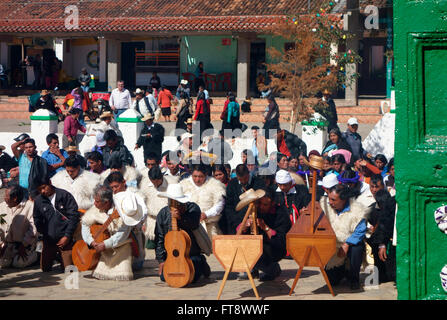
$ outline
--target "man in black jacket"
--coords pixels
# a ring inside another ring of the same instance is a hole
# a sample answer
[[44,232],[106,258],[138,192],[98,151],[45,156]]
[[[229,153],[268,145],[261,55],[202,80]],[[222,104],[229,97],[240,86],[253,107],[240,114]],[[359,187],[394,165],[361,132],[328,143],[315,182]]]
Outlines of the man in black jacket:
[[141,120],[145,122],[145,125],[141,131],[140,135],[137,142],[135,146],[135,150],[143,146],[144,155],[145,159],[150,153],[155,153],[161,159],[162,147],[162,143],[164,140],[165,131],[163,126],[153,121],[154,115],[148,112]]
[[248,168],[244,164],[239,164],[236,168],[236,178],[234,178],[228,183],[226,191],[226,201],[224,210],[221,218],[219,221],[219,226],[224,234],[236,234],[236,228],[242,221],[246,213],[247,207],[243,208],[237,212],[235,209],[240,200],[239,196],[243,193],[250,189],[256,190],[265,188],[265,182],[259,177],[250,175]]
[[297,136],[298,135],[293,134],[286,130],[278,130],[276,137],[276,140],[278,151],[290,157],[290,156],[295,157],[299,157],[300,153],[307,154],[307,147],[306,143]]
[[106,167],[109,167],[112,156],[117,157],[121,159],[124,165],[132,166],[134,160],[132,155],[124,144],[123,138],[118,136],[114,130],[110,129],[104,133],[104,140],[106,141],[106,145],[103,148],[103,162]]
[[0,145],[0,169],[3,169],[6,173],[10,171],[13,168],[18,166],[18,162],[6,153],[4,151],[6,146]]
[[[257,217],[256,222],[259,234],[263,236],[263,252],[260,258],[254,267],[255,273],[258,269],[264,272],[260,277],[260,281],[269,281],[273,280],[280,275],[281,269],[278,263],[286,254],[286,235],[292,225],[287,213],[281,205],[275,203],[275,194],[267,191],[263,197],[256,201]],[[239,227],[242,228],[242,233],[246,233],[250,231],[250,226],[254,223],[249,216],[245,225]]]
[[156,249],[155,247],[156,258],[159,263],[159,274],[162,281],[166,281],[163,274],[163,267],[167,257],[167,253],[164,242],[166,234],[172,229],[171,221],[173,217],[176,219],[178,228],[187,232],[191,240],[191,246],[189,254],[190,258],[194,265],[195,272],[193,282],[195,282],[203,275],[208,278],[211,271],[205,257],[201,254],[201,250],[193,231],[200,227],[201,210],[197,204],[188,201],[190,197],[184,196],[182,188],[179,184],[170,184],[165,193],[160,193],[159,196],[169,198],[169,205],[160,210],[156,218],[155,237]]
[[43,235],[43,246],[41,256],[41,268],[43,272],[51,271],[53,262],[59,252],[64,270],[68,265],[72,265],[72,256],[73,234],[77,227],[80,219],[78,210],[78,206],[73,196],[65,190],[54,187],[51,183],[50,179],[46,178],[36,183],[39,195],[34,200],[33,218],[37,231]]
[[39,109],[46,109],[56,114],[57,115],[59,114],[56,108],[55,101],[53,97],[51,95],[48,90],[42,90],[40,99],[36,102],[35,109],[36,112]]
[[396,265],[395,247],[391,244],[393,235],[396,205],[395,198],[391,196],[387,190],[381,189],[374,194],[374,196],[376,203],[372,204],[373,208],[368,219],[368,223],[372,226],[369,228],[372,233],[367,242],[371,247],[374,258],[374,265],[378,268],[379,274],[379,282],[395,281]]
[[355,117],[350,117],[347,123],[347,130],[341,134],[345,140],[350,146],[352,150],[352,158],[362,158],[367,156],[372,159],[372,156],[367,151],[363,149],[362,142],[362,137],[357,133],[358,127],[358,121]]
[[311,196],[306,186],[302,185],[296,185],[291,176],[289,172],[285,170],[279,170],[276,174],[275,179],[279,188],[276,191],[276,202],[283,210],[289,214],[290,219],[293,225],[298,219],[300,210],[308,205],[311,199]]

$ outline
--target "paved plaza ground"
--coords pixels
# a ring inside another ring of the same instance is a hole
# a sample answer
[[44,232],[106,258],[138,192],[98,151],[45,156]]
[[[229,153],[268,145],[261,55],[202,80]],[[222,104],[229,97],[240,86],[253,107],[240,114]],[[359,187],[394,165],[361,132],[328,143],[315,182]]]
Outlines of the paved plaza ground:
[[[212,270],[209,280],[202,278],[196,283],[184,288],[172,288],[160,280],[158,273],[158,264],[155,259],[154,250],[146,250],[146,259],[143,270],[135,273],[134,281],[120,281],[98,280],[91,276],[91,270],[79,273],[78,289],[65,289],[66,275],[57,271],[46,273],[41,272],[38,266],[21,271],[9,269],[0,270],[0,299],[91,300],[101,299],[112,300],[215,300],[224,275],[224,269],[213,255],[207,258]],[[267,300],[392,300],[396,300],[397,292],[392,282],[381,284],[378,289],[360,290],[352,293],[348,283],[344,282],[333,288],[336,296],[332,297],[318,268],[305,268],[292,295],[288,295],[298,268],[294,260],[283,259],[280,263],[282,270],[281,275],[273,281],[261,282],[255,278],[255,283],[261,298]],[[257,300],[248,280],[236,280],[236,273],[231,273],[223,291],[221,300]],[[361,272],[361,284],[368,274]],[[70,284],[74,283],[66,281]]]

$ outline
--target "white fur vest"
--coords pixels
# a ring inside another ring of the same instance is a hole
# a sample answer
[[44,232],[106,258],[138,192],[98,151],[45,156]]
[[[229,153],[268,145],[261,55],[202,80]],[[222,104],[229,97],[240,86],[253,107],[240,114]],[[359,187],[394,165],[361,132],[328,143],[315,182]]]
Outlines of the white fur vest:
[[[137,181],[137,186],[141,181],[142,176],[141,174],[138,170],[131,166],[125,166],[124,169],[123,176],[127,183],[128,182],[133,181]],[[108,177],[111,172],[111,169],[107,169],[101,173],[101,183],[104,183],[105,179]]]
[[[369,213],[370,209],[366,207],[361,203],[353,199],[350,199],[350,209],[338,216],[335,210],[330,207],[329,202],[324,200],[328,197],[322,197],[320,204],[328,219],[335,233],[337,243],[336,245],[338,250],[352,234],[361,220],[366,218]],[[339,258],[336,252],[327,265],[327,269],[342,265],[345,261],[345,257]]]
[[[214,206],[226,196],[226,190],[225,185],[218,180],[212,177],[207,177],[207,179],[203,185],[199,187],[195,185],[191,177],[185,179],[180,182],[186,195],[190,196],[191,200],[189,201],[196,203],[200,208],[203,213],[208,210]],[[217,216],[220,217],[220,215]]]
[[161,209],[168,205],[168,198],[157,197],[159,192],[166,192],[168,184],[167,179],[163,176],[163,181],[161,185],[157,188],[149,181],[150,184],[146,183],[142,183],[140,190],[141,194],[143,194],[147,208],[148,208],[148,214],[153,217],[156,218],[158,214]]
[[145,231],[144,233],[147,239],[151,240],[155,240],[155,232],[156,218],[161,209],[168,205],[168,198],[157,197],[159,192],[166,192],[168,184],[166,177],[163,177],[163,182],[157,189],[147,177],[147,180],[143,178],[140,187],[140,192],[143,196],[148,209],[148,213],[145,224]]
[[79,175],[74,180],[67,174],[66,170],[62,170],[52,177],[51,181],[54,186],[58,188],[63,189],[71,193],[75,199],[77,203],[79,209],[87,210],[92,207],[94,202],[93,195],[95,187],[100,184],[100,177],[98,174],[94,173],[81,169]]

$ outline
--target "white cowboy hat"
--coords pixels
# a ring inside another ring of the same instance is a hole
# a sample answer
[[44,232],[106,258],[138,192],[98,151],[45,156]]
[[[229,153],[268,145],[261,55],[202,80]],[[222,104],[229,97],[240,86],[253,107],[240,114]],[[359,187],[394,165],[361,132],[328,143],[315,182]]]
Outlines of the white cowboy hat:
[[239,196],[240,200],[235,209],[237,211],[241,210],[243,208],[252,202],[257,200],[260,199],[265,196],[266,193],[265,190],[260,189],[256,190],[252,189],[250,189],[243,193]]
[[185,79],[183,79],[183,81],[182,79],[180,83],[183,85],[189,84],[187,83],[189,82]]
[[154,115],[150,113],[147,113],[142,119],[141,117],[141,121],[144,121],[142,122],[149,120],[154,119]]
[[143,90],[139,88],[137,88],[135,94],[144,94],[144,90]]
[[125,192],[120,192],[114,195],[113,197],[115,208],[117,209],[120,216],[123,220],[124,224],[128,226],[134,226],[141,222],[143,217],[143,210],[141,206],[138,202],[134,194],[128,191],[123,191]]
[[169,184],[167,188],[166,192],[158,193],[158,197],[160,197],[172,199],[182,203],[186,203],[190,201],[190,197],[184,194],[182,186],[179,184]]
[[193,135],[191,133],[187,132],[186,132],[182,134],[181,137],[181,141],[183,141],[185,139],[189,138],[193,138]]

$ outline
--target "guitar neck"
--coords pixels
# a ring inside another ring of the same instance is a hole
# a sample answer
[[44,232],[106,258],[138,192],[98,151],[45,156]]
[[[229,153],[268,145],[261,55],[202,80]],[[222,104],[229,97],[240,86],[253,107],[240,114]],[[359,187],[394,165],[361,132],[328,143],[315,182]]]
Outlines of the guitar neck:
[[105,223],[103,224],[101,228],[93,237],[95,242],[96,242],[98,237],[104,232],[115,218],[115,214],[117,213],[116,209],[114,209],[113,213],[109,216]]
[[177,219],[174,217],[173,216],[171,212],[171,225],[172,231],[178,231]]

